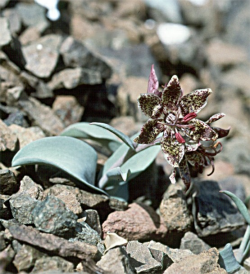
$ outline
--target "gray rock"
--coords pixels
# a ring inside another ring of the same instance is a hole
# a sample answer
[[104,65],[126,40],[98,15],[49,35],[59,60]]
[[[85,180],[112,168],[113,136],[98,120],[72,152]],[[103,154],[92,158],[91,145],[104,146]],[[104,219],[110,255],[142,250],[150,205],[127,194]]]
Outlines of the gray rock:
[[21,247],[17,252],[13,261],[13,263],[19,272],[22,271],[27,271],[32,267],[35,265],[36,260],[46,255],[37,249],[29,245],[24,244]]
[[4,47],[5,46],[9,45],[12,39],[11,37],[11,33],[9,28],[8,21],[6,18],[0,18],[1,31],[0,34],[0,48]]
[[160,213],[166,227],[171,231],[185,232],[191,229],[192,223],[193,223],[193,219],[191,214],[188,209],[187,203],[181,186],[176,184],[176,185],[171,184],[165,193],[161,203],[160,206]]
[[0,234],[0,251],[4,250],[7,246],[5,240],[5,234],[4,236],[5,232],[3,231],[1,231]]
[[53,90],[64,88],[68,89],[72,89],[84,84],[89,85],[100,84],[102,81],[100,73],[97,71],[92,70],[88,69],[79,68],[76,68],[72,69],[66,69],[61,71],[53,76],[52,80],[49,83],[49,88]]
[[0,151],[2,151],[2,152],[7,150],[11,151],[15,151],[16,150],[18,145],[18,141],[17,136],[12,133],[12,132],[4,122],[0,119]]
[[27,115],[32,122],[33,127],[34,126],[38,126],[48,135],[56,135],[60,134],[64,127],[62,122],[54,113],[49,107],[45,105],[40,103],[37,99],[31,97],[27,100],[21,100],[19,101],[19,105],[22,109]]
[[194,225],[198,236],[203,237],[210,235],[216,234],[222,232],[227,232],[232,231],[244,225],[244,220],[242,216],[238,211],[231,200],[223,194],[219,192],[220,190],[218,183],[214,181],[202,181],[194,183],[197,190],[197,194],[193,196],[192,211],[194,219]]
[[130,262],[132,266],[136,271],[136,273],[153,273],[162,269],[162,265],[158,261],[153,258],[151,253],[150,252],[150,251],[146,245],[138,242],[139,241],[130,241],[127,245],[126,250],[130,257]]
[[[26,115],[21,111],[17,110],[16,112],[15,110],[9,114],[7,118],[3,120],[6,125],[9,126],[13,124],[19,125],[19,126],[27,128],[28,127],[28,123],[26,119]],[[1,111],[2,110],[2,106],[0,106]]]
[[115,248],[110,250],[105,254],[102,256],[101,260],[97,262],[97,266],[111,274],[115,274],[119,273],[120,274],[132,274],[136,273],[130,262],[130,260],[127,253],[123,247],[117,247]]
[[1,257],[0,264],[1,272],[4,273],[5,273],[4,270],[6,267],[7,266],[11,263],[15,255],[15,253],[11,246],[12,245],[8,245],[4,250],[0,252],[0,259]]
[[23,224],[32,224],[33,222],[33,218],[32,211],[36,206],[38,201],[35,199],[26,194],[22,193],[18,193],[20,194],[14,195],[12,196],[9,201],[12,214],[15,219],[19,222]]
[[73,37],[69,37],[64,40],[64,41],[61,46],[60,51],[61,54],[66,67],[74,67],[72,68],[79,67],[85,68],[87,69],[98,72],[101,76],[102,78],[106,79],[110,77],[112,72],[111,73],[111,68],[100,58],[96,56],[87,49],[81,42],[76,40],[75,41]]
[[[7,202],[9,198],[9,196],[8,195],[4,195],[0,194],[0,219],[4,219],[7,220],[13,218],[11,212],[10,208],[4,203]],[[1,229],[1,225],[0,227]]]
[[37,184],[28,176],[24,176],[20,183],[20,188],[18,193],[16,194],[23,193],[29,195],[30,197],[38,200],[42,200],[43,196],[43,187],[42,189],[41,185]]
[[76,225],[77,216],[71,211],[67,209],[65,203],[59,199],[53,196],[48,195],[44,201],[37,203],[32,212],[35,227],[40,230],[45,232],[50,233],[57,235],[62,236],[70,235],[73,231]]
[[99,216],[98,211],[97,211],[93,209],[89,209],[85,210],[83,216],[86,218],[85,222],[93,229],[97,232],[99,236],[102,236],[102,229],[100,221],[100,217]]
[[36,260],[35,265],[31,272],[32,273],[36,273],[44,271],[53,270],[59,270],[62,272],[60,273],[69,272],[74,272],[74,266],[72,262],[67,261],[64,259],[60,257],[56,256],[51,256],[53,257],[48,257],[38,258],[40,259]]
[[146,244],[148,247],[154,259],[160,263],[161,263],[162,269],[165,269],[170,266],[173,262],[173,261],[167,254],[160,250],[152,248],[151,246],[151,248]]
[[41,248],[53,253],[56,255],[63,257],[75,257],[82,260],[89,260],[89,263],[93,259],[99,260],[100,254],[98,251],[96,246],[90,245],[86,243],[77,241],[73,243],[65,239],[56,236],[52,234],[44,233],[39,232],[37,229],[23,225],[13,223],[13,222],[8,225],[9,231],[13,238],[19,241],[32,245],[32,246]]
[[54,70],[57,64],[59,56],[59,48],[63,38],[59,35],[51,34],[42,37],[34,42],[24,47],[23,48],[23,52],[26,62],[25,68],[36,76],[40,78],[46,78],[50,77]]
[[181,249],[187,249],[191,251],[192,251],[193,254],[199,254],[204,251],[206,251],[211,248],[208,244],[207,244],[195,234],[191,232],[186,232],[184,236],[181,240],[180,250]]
[[12,35],[16,35],[20,32],[22,25],[21,20],[21,16],[20,18],[19,14],[15,8],[11,8],[9,9],[5,9],[3,12],[4,17],[8,19],[9,24],[9,28]]
[[1,169],[0,172],[0,194],[3,194],[10,195],[16,192],[18,188],[18,184],[15,177],[14,173],[11,170],[7,169]]
[[11,0],[0,0],[0,9],[4,8],[9,2]]

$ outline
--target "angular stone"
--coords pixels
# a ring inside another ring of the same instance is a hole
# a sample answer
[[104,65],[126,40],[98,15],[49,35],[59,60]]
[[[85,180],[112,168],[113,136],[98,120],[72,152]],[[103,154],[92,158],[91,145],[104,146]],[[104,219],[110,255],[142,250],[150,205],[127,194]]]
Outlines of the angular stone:
[[82,215],[86,218],[85,222],[93,229],[97,232],[99,236],[102,236],[102,229],[100,221],[100,217],[99,216],[98,211],[97,211],[93,209],[88,209],[84,211],[84,215]]
[[6,247],[5,237],[5,233],[6,232],[2,231],[0,233],[0,251],[4,250],[7,246]]
[[12,8],[8,9],[5,9],[3,12],[4,17],[8,19],[9,27],[10,31],[12,35],[17,35],[20,31],[22,26],[21,19],[16,9]]
[[40,34],[38,29],[35,27],[30,27],[26,29],[19,37],[19,39],[22,45],[24,46],[37,40],[40,38]]
[[170,185],[168,189],[164,195],[163,199],[160,205],[160,213],[165,225],[169,231],[185,232],[191,229],[192,223],[193,223],[193,219],[191,214],[188,209],[187,205],[183,192],[182,187],[176,184],[177,185]]
[[204,273],[213,274],[225,274],[227,273],[225,269],[221,268],[218,264],[219,254],[218,250],[216,248],[212,248],[207,251],[204,252],[199,255],[192,255],[185,258],[177,263],[173,263],[169,268],[167,268],[163,274],[188,274],[193,273],[206,274]]
[[23,110],[28,116],[31,121],[33,126],[39,126],[46,134],[51,135],[56,135],[60,134],[64,127],[62,122],[54,113],[48,106],[42,104],[37,100],[31,97],[27,100],[23,100],[19,101],[19,105],[21,106]]
[[[4,203],[9,199],[9,196],[8,195],[4,195],[0,194],[0,219],[4,219],[7,220],[13,218],[11,212],[10,208]],[[0,227],[1,229],[1,225]]]
[[45,137],[45,135],[43,131],[38,127],[33,127],[25,128],[15,124],[11,125],[9,127],[14,134],[18,137],[20,145],[20,149],[27,145],[28,144],[34,141]]
[[97,247],[83,242],[76,242],[72,243],[64,239],[59,237],[52,234],[44,233],[39,232],[37,229],[23,225],[17,224],[9,224],[9,230],[13,238],[17,240],[31,245],[51,252],[56,255],[63,257],[74,257],[78,258],[82,260],[91,259],[97,259],[100,257],[100,253],[98,252]]
[[0,151],[2,151],[2,152],[7,150],[14,151],[16,150],[18,145],[18,141],[17,136],[12,133],[12,132],[4,122],[0,119]]
[[42,200],[43,198],[43,189],[41,185],[37,184],[28,176],[24,176],[20,183],[20,188],[17,194],[23,193],[28,195],[32,198],[39,200]]
[[186,232],[184,236],[181,240],[180,250],[181,249],[187,249],[191,251],[192,251],[192,253],[197,255],[204,251],[206,251],[211,248],[208,244],[207,244],[195,234],[191,232]]
[[170,266],[173,262],[173,261],[167,254],[162,251],[148,247],[153,258],[161,264],[163,270],[164,269],[165,269]]
[[51,256],[53,257],[48,257],[38,258],[40,259],[36,260],[35,265],[31,272],[32,273],[37,273],[42,272],[59,270],[62,272],[66,272],[71,273],[69,272],[74,272],[74,266],[72,262],[67,261],[64,259],[60,257],[56,256]]
[[24,88],[21,86],[16,86],[18,87],[9,88],[6,93],[6,101],[7,105],[11,106],[15,106],[17,102],[18,101],[23,97],[24,93]]
[[53,196],[48,195],[44,201],[37,203],[32,212],[32,215],[36,228],[42,231],[60,236],[70,235],[74,229],[76,225],[77,216],[71,211],[67,209],[64,202],[57,198]]
[[20,249],[16,254],[13,263],[19,272],[22,271],[27,271],[32,267],[35,265],[36,260],[44,256],[46,256],[45,254],[41,252],[37,249],[29,245],[23,244]]
[[14,193],[18,190],[18,184],[15,177],[14,173],[11,170],[7,169],[1,169],[0,172],[0,194],[5,194],[10,195]]
[[111,274],[115,274],[119,273],[120,274],[134,274],[136,273],[130,262],[128,255],[124,248],[120,247],[116,247],[116,248],[110,250],[105,254],[102,256],[101,260],[97,262],[97,266]]
[[89,85],[100,84],[102,81],[100,73],[97,71],[92,70],[78,67],[79,68],[69,69],[65,69],[56,74],[54,74],[52,79],[49,83],[49,88],[53,90],[64,88],[68,89],[72,89],[84,84]]
[[13,259],[15,255],[15,253],[11,246],[12,245],[8,245],[8,247],[4,249],[4,250],[0,252],[0,262],[1,272],[5,273],[4,270],[6,267],[7,266],[10,264]]
[[42,37],[34,42],[24,47],[23,48],[23,52],[26,62],[25,68],[29,71],[35,75],[40,78],[46,78],[50,77],[56,66],[58,61],[59,55],[59,47],[62,41],[62,37],[54,34],[50,34]]
[[53,104],[52,108],[55,113],[61,120],[64,124],[66,126],[76,123],[80,121],[84,111],[84,108],[79,104],[74,96],[59,96],[61,95],[57,96]]
[[243,265],[244,266],[246,270],[250,271],[250,257],[249,257],[245,259]]
[[111,75],[111,68],[100,58],[95,56],[79,41],[73,39],[75,38],[68,36],[63,42],[60,49],[60,52],[63,58],[64,63],[68,67],[78,67],[87,68],[90,70],[98,72],[100,74],[102,78],[106,79],[110,77]]
[[8,20],[5,18],[1,17],[0,20],[1,29],[0,36],[0,48],[5,47],[3,46],[9,45],[12,39],[11,37],[11,33],[9,27]]
[[214,181],[202,181],[194,183],[198,194],[195,195],[193,203],[193,207],[192,211],[194,219],[194,225],[198,236],[203,237],[210,235],[216,234],[222,232],[227,232],[232,231],[244,225],[244,220],[242,216],[238,211],[231,200],[224,194],[220,193],[220,189],[218,183]]
[[138,240],[145,241],[151,239],[157,240],[161,240],[165,239],[168,231],[166,227],[164,226],[163,221],[160,217],[151,207],[140,204],[132,203],[126,211],[117,211],[110,214],[107,219],[102,226],[104,235],[104,239],[107,232],[115,232],[120,236],[128,240]]
[[127,245],[126,250],[129,256],[133,260],[130,260],[132,266],[136,271],[136,273],[154,273],[154,272],[162,270],[162,265],[158,261],[153,258],[151,253],[150,252],[150,251],[146,245],[138,242],[139,241],[130,241]]
[[11,0],[1,0],[0,3],[0,9],[4,8],[9,2]]

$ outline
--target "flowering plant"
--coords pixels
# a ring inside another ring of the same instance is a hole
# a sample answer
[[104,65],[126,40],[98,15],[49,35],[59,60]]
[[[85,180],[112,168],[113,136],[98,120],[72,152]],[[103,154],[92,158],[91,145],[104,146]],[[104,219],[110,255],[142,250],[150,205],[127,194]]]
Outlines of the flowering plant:
[[[222,144],[216,139],[227,136],[230,129],[224,129],[210,126],[211,123],[223,117],[226,114],[221,113],[215,114],[206,122],[200,120],[196,118],[197,114],[206,106],[208,96],[212,93],[211,89],[204,89],[196,90],[184,96],[177,76],[173,76],[167,85],[166,83],[162,90],[159,89],[159,83],[154,69],[154,65],[152,65],[148,83],[148,88],[147,93],[139,95],[138,103],[143,113],[150,117],[146,123],[142,128],[139,136],[133,141],[140,144],[161,144],[161,148],[168,163],[174,167],[170,177],[171,182],[175,183],[176,168],[179,168],[180,175],[188,190],[191,183],[191,178],[188,166],[188,162],[201,172],[205,166],[211,165],[213,169],[209,176],[214,172],[214,156],[222,150]],[[157,136],[162,133],[161,137]]]

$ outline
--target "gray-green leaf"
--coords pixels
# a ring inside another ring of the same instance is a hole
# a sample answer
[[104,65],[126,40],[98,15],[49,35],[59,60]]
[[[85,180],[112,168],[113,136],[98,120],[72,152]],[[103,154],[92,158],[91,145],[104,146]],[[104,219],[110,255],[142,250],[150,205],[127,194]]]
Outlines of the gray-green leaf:
[[27,145],[19,151],[17,153],[14,157],[12,161],[12,166],[27,165],[41,164],[46,165],[50,165],[58,168],[62,170],[72,176],[79,181],[83,183],[89,187],[99,192],[107,195],[107,193],[94,185],[95,179],[97,156],[97,154],[93,148],[84,142],[81,141],[74,138],[63,136],[58,136],[54,137],[48,137],[41,139],[35,141]]

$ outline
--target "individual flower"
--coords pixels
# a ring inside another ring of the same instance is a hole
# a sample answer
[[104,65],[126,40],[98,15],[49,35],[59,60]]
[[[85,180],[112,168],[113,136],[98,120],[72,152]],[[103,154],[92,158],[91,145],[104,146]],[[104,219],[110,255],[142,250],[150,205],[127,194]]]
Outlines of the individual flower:
[[[148,83],[148,89],[146,94],[141,94],[138,99],[138,103],[143,113],[150,117],[149,119],[142,128],[139,136],[134,141],[140,144],[148,144],[161,143],[161,146],[164,156],[168,163],[174,167],[180,167],[183,159],[186,152],[194,153],[201,146],[201,142],[208,141],[216,141],[219,135],[223,135],[223,129],[210,127],[210,124],[214,121],[219,119],[225,115],[223,114],[217,114],[213,116],[206,122],[204,122],[196,118],[197,114],[204,108],[207,103],[207,97],[213,92],[209,89],[204,89],[196,90],[184,96],[178,80],[178,76],[173,76],[167,85],[163,86],[163,91],[159,90],[159,85],[157,77],[155,73],[154,66],[152,65]],[[175,173],[175,168],[170,178],[173,183],[174,182]],[[162,137],[157,136],[162,132]]]

